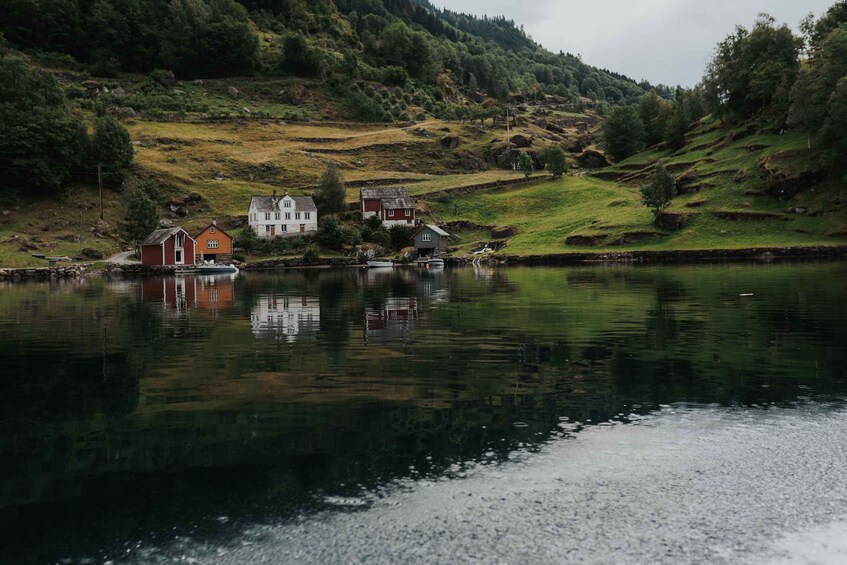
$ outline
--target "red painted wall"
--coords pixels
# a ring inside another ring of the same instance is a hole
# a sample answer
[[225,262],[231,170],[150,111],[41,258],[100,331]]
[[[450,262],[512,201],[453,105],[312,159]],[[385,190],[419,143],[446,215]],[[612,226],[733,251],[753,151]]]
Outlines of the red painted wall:
[[408,223],[413,223],[414,221],[415,212],[414,209],[404,209],[396,209],[393,216],[388,216],[388,211],[384,210],[381,218],[385,221],[405,221]]
[[143,265],[162,265],[162,251],[160,245],[154,245],[152,246],[147,246],[141,247],[141,261]]
[[381,199],[364,199],[364,211],[369,212],[379,212],[381,205]]

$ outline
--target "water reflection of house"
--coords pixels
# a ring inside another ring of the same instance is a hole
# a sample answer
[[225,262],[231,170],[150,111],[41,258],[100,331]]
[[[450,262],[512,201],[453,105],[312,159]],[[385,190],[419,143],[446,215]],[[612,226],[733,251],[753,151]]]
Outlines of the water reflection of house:
[[411,339],[422,318],[426,306],[435,304],[448,299],[447,282],[443,271],[435,272],[420,270],[403,270],[388,276],[407,284],[408,295],[402,296],[392,293],[385,297],[380,307],[367,307],[366,313],[365,342],[374,344],[405,343]]
[[141,282],[142,297],[145,302],[160,302],[164,310],[171,313],[182,314],[188,313],[192,309],[202,309],[216,313],[223,308],[232,305],[234,301],[234,277],[230,275],[216,276],[178,276],[159,279],[146,279]]
[[259,339],[270,339],[285,340],[290,342],[314,335],[320,328],[320,302],[318,298],[302,295],[262,295],[258,299],[251,312],[251,322],[254,335]]
[[380,343],[403,342],[410,339],[418,317],[418,306],[416,297],[387,297],[381,309],[366,308],[366,325],[365,340],[370,343]]

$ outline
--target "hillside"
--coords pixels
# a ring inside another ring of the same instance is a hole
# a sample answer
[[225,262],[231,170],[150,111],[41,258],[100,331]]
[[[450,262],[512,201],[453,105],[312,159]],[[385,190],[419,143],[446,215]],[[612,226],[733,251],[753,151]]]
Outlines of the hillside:
[[[764,246],[844,245],[847,241],[841,125],[847,117],[847,82],[836,80],[847,67],[840,45],[847,42],[847,19],[835,8],[814,25],[813,58],[800,61],[800,40],[764,16],[752,31],[729,36],[710,65],[702,87],[674,92],[589,66],[570,54],[551,54],[504,18],[479,18],[437,9],[424,0],[221,1],[190,3],[149,0],[104,0],[93,5],[67,0],[73,26],[19,4],[0,25],[0,122],[0,167],[6,173],[0,189],[0,266],[42,266],[36,255],[97,258],[129,247],[120,228],[129,194],[145,192],[159,218],[195,231],[213,219],[235,234],[243,227],[250,196],[278,191],[313,195],[328,164],[337,165],[346,183],[347,201],[353,204],[361,186],[404,186],[419,200],[418,215],[424,221],[445,224],[456,234],[455,253],[469,253],[487,244],[505,255],[522,255],[650,249],[728,249]],[[675,197],[657,224],[639,194],[660,161],[675,178]],[[527,182],[516,164],[528,154],[536,172],[545,169],[544,149],[563,149],[569,169],[565,177],[552,180],[540,171]],[[341,213],[345,245],[320,250],[325,254],[346,253],[366,239],[353,213]],[[305,246],[281,246],[252,255],[302,255]],[[772,53],[781,53],[780,73],[749,73],[748,68],[767,68]],[[107,28],[126,32],[104,46],[93,32]],[[99,220],[98,163],[105,179],[103,220]],[[107,6],[148,10],[108,12]]]
[[[644,151],[616,165],[589,173],[577,173],[556,181],[546,180],[512,190],[461,195],[446,202],[429,202],[433,215],[441,222],[467,222],[488,227],[515,226],[518,235],[492,242],[489,231],[471,228],[463,234],[460,249],[467,252],[487,242],[505,254],[522,255],[593,251],[733,249],[755,247],[827,246],[847,244],[847,195],[840,177],[816,170],[817,155],[807,149],[804,135],[761,133],[754,123],[730,130],[710,119],[689,132],[686,145],[678,151]],[[658,160],[662,160],[676,177],[678,195],[666,211],[664,227],[655,226],[650,210],[642,205],[639,185],[649,182]]]

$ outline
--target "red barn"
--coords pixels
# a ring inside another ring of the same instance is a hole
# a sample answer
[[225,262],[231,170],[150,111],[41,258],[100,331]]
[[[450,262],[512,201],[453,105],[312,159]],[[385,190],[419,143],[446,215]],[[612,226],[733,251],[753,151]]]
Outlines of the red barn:
[[195,254],[196,242],[182,227],[175,227],[156,230],[150,234],[146,240],[140,244],[141,263],[145,265],[195,265]]
[[411,198],[407,189],[402,188],[364,188],[360,190],[360,210],[362,214],[362,219],[366,221],[369,217],[378,216],[382,221],[384,226],[389,227],[396,225],[406,225],[413,226],[415,222],[415,200]]

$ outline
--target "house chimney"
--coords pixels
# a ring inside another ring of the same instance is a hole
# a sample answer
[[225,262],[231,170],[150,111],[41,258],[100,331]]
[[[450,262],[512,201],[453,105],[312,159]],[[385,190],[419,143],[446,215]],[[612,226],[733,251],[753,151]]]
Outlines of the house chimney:
[[212,223],[213,226],[217,226],[217,224],[216,219],[213,219],[211,223]]
[[284,196],[288,196],[288,191],[286,190],[285,189]]

